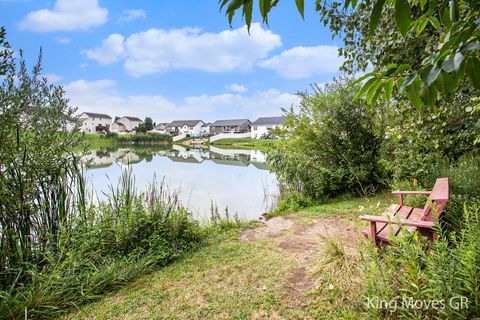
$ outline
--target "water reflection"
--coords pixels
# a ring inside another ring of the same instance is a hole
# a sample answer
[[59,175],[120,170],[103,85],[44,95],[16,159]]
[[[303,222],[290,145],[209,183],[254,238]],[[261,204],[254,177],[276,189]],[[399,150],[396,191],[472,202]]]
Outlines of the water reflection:
[[104,148],[91,151],[83,160],[88,162],[87,181],[90,186],[100,198],[104,197],[102,193],[107,193],[110,185],[115,184],[121,174],[121,167],[131,164],[138,189],[145,189],[155,176],[164,181],[173,190],[178,190],[181,202],[192,210],[199,219],[209,216],[213,202],[222,213],[227,207],[230,214],[238,213],[243,218],[256,218],[262,213],[270,209],[275,199],[277,192],[277,185],[275,176],[269,172],[264,153],[258,150],[243,150],[223,149],[212,146],[208,149],[188,149],[177,145],[171,146],[156,145],[152,146],[132,146],[113,148]]

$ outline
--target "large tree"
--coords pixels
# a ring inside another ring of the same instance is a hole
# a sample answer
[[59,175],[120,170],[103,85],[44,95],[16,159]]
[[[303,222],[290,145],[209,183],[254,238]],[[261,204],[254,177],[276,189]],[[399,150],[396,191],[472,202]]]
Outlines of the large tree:
[[[440,96],[447,96],[451,94],[468,79],[468,84],[480,90],[480,62],[479,58],[480,20],[478,13],[480,9],[480,0],[346,0],[345,3],[329,0],[315,0],[316,10],[320,14],[322,22],[330,28],[334,35],[342,38],[344,46],[339,53],[345,57],[346,61],[342,69],[350,73],[360,70],[365,70],[370,63],[374,70],[365,75],[362,79],[368,79],[356,96],[365,96],[369,104],[381,97],[385,97],[388,101],[395,92],[406,95],[410,101],[417,109],[421,109],[424,104],[433,105]],[[241,11],[248,26],[252,23],[253,0],[219,0],[220,7],[225,9],[230,24],[236,12]],[[280,0],[259,0],[258,5],[263,21],[268,24],[269,12],[279,4]],[[298,10],[303,18],[304,12],[304,0],[295,0]]]

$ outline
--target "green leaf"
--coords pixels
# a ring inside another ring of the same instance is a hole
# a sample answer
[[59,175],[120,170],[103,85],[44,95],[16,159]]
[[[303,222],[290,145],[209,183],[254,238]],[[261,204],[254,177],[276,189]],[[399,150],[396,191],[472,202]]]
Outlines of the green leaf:
[[352,7],[352,9],[356,9],[355,8],[357,4],[357,0],[353,0],[351,1]]
[[377,81],[371,86],[366,95],[366,100],[368,104],[373,104],[375,99],[379,97],[378,96],[380,92],[382,89],[382,83],[381,79],[377,79]]
[[462,63],[464,59],[464,55],[460,52],[457,52],[454,57],[453,60],[454,68],[457,73],[460,68],[461,64]]
[[454,22],[458,20],[459,9],[458,0],[450,0],[449,16],[451,21]]
[[408,77],[403,83],[400,88],[400,92],[402,92],[404,91],[406,87],[410,86],[416,78],[417,77],[417,73],[414,73]]
[[268,25],[268,14],[271,9],[271,1],[269,0],[259,0],[259,2],[260,12],[264,22]]
[[357,93],[354,99],[356,100],[364,95],[376,81],[378,81],[379,80],[375,77],[371,77],[373,78],[369,79]]
[[233,16],[234,16],[236,10],[241,7],[244,2],[244,0],[231,0],[229,5],[227,8],[226,13],[228,17],[229,24],[232,25]]
[[427,85],[425,86],[430,86],[436,80],[442,69],[436,65],[431,65],[426,68],[424,72],[422,72],[421,77],[422,81]]
[[442,68],[445,72],[450,73],[455,70],[454,63],[454,62],[453,58],[449,58],[445,60],[442,65]]
[[243,6],[243,16],[245,17],[245,21],[247,26],[248,33],[250,34],[250,29],[252,18],[252,11],[253,1],[249,0],[251,1],[245,1],[245,2]]
[[382,12],[383,7],[385,3],[385,0],[377,0],[373,8],[370,18],[370,22],[369,26],[371,35],[372,34],[374,34],[376,28],[380,20]]
[[439,29],[441,25],[440,26],[440,21],[434,16],[430,16],[429,19],[430,24],[434,27],[434,28]]
[[390,79],[386,82],[385,87],[385,97],[387,101],[391,99],[393,89],[394,85],[394,79]]
[[438,93],[437,89],[435,86],[431,86],[429,87],[425,87],[422,89],[421,96],[422,102],[426,105],[431,106],[435,105],[436,100],[437,102]]
[[304,0],[295,0],[297,8],[302,18],[303,20],[304,18]]
[[411,11],[410,6],[407,0],[396,0],[395,3],[395,18],[396,24],[399,30],[404,38],[407,34],[410,28],[411,20]]
[[442,94],[447,95],[453,91],[456,85],[457,80],[456,79],[456,75],[453,73],[448,74],[450,73],[441,72],[436,81],[435,84],[437,88]]
[[425,18],[420,18],[422,19],[418,22],[416,36],[417,34],[417,36],[421,34],[426,26],[429,20],[428,18],[424,17]]
[[480,61],[475,57],[470,58],[472,59],[467,60],[465,66],[465,70],[467,75],[470,79],[473,85],[476,89],[480,89]]
[[374,72],[370,72],[366,74],[359,78],[354,81],[354,83],[358,83],[369,77],[376,75],[376,73]]
[[421,99],[420,96],[421,83],[419,79],[415,79],[414,84],[409,86],[408,87],[406,91],[408,98],[411,103],[419,112],[422,110],[423,104]]

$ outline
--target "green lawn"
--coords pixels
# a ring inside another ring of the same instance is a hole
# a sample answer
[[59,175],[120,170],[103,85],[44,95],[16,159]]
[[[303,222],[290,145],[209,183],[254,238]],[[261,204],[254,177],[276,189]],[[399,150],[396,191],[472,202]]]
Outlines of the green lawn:
[[260,139],[246,138],[230,138],[218,140],[212,143],[213,145],[221,148],[240,149],[254,149],[265,150],[273,146],[277,143],[277,140]]
[[89,149],[95,149],[103,147],[113,147],[117,145],[117,140],[113,138],[105,138],[105,135],[101,134],[97,134],[91,133],[89,134],[85,134],[83,135],[84,139],[83,143],[86,148]]
[[[276,235],[263,238],[239,241],[239,235],[259,230],[251,227],[240,230],[231,230],[210,240],[209,244],[191,255],[134,282],[116,293],[104,297],[101,301],[87,305],[68,315],[66,319],[296,319],[359,319],[364,317],[362,266],[358,251],[354,248],[358,230],[357,221],[361,212],[378,213],[391,203],[392,198],[386,194],[368,198],[352,198],[306,208],[276,219],[292,221],[294,226]],[[324,226],[329,227],[335,219],[334,239],[327,239],[310,231],[322,232]],[[345,232],[349,233],[354,242],[345,247],[341,240]],[[353,229],[344,229],[344,225],[351,225]]]

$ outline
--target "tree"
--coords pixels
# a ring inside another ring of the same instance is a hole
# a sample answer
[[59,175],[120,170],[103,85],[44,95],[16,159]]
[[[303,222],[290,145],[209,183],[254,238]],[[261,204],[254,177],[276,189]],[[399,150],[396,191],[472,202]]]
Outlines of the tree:
[[146,117],[144,121],[144,123],[146,131],[154,130],[153,129],[154,127],[152,119],[150,117]]
[[[326,0],[316,0],[316,8],[324,24],[328,24],[334,35],[342,35],[347,48],[357,39],[363,40],[364,45],[354,50],[340,51],[352,68],[355,62],[360,61],[360,67],[365,68],[368,61],[356,58],[371,52],[361,51],[368,46],[367,38],[378,36],[378,27],[387,20],[394,21],[394,25],[390,25],[387,35],[381,42],[386,47],[399,40],[404,40],[422,50],[419,44],[430,43],[420,55],[424,58],[418,63],[398,63],[392,58],[379,65],[374,65],[374,70],[360,79],[366,81],[356,97],[364,96],[370,104],[382,97],[389,100],[394,92],[405,94],[413,105],[420,110],[424,104],[433,105],[440,96],[446,96],[456,91],[464,79],[468,80],[473,87],[480,89],[480,62],[479,58],[480,42],[480,20],[478,16],[480,0],[346,0],[343,6],[341,2]],[[249,27],[252,21],[253,0],[220,0],[220,9],[225,8],[230,24],[236,11],[240,11]],[[264,22],[268,24],[269,12],[281,1],[277,0],[259,0],[259,10]],[[295,0],[300,15],[304,17],[304,0]],[[401,56],[403,51],[397,51]]]

